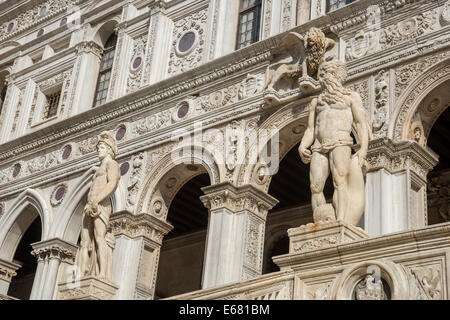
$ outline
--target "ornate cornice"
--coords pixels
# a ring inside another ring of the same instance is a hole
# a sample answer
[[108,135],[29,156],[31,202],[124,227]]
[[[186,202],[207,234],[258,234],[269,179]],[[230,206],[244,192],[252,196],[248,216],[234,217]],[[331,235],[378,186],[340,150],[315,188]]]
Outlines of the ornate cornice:
[[70,263],[74,263],[76,255],[78,248],[76,245],[72,244],[58,238],[53,239],[31,244],[34,250],[30,253],[39,261],[50,259],[58,259],[63,262]]
[[5,280],[3,281],[11,282],[12,277],[16,276],[16,272],[20,267],[21,269],[21,265],[11,262],[10,262],[0,259],[0,280]]
[[369,148],[367,156],[368,171],[373,171],[381,169],[384,169],[391,173],[394,173],[406,170],[410,170],[417,174],[422,180],[426,181],[428,172],[431,171],[438,162],[438,156],[428,149],[426,149],[415,141],[409,141],[393,142],[391,139],[383,138],[372,140],[369,144]]
[[113,214],[110,220],[109,228],[115,236],[122,235],[132,238],[143,237],[159,245],[162,244],[163,237],[173,229],[173,226],[168,223],[148,214],[144,214],[134,215],[128,211],[121,211]]
[[239,187],[237,187],[228,182],[224,182],[219,184],[202,188],[202,191],[206,194],[199,198],[207,208],[211,211],[224,208],[229,210],[235,213],[239,213],[245,210],[249,211],[256,215],[265,221],[266,220],[267,212],[275,206],[278,202],[278,200],[259,189],[251,185],[246,185]]

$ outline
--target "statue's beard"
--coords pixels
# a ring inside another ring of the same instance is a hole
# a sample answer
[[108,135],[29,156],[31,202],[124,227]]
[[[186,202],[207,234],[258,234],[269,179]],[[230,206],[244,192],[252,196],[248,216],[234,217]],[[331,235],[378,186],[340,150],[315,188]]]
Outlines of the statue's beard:
[[329,104],[334,104],[338,102],[345,103],[344,96],[350,95],[351,91],[347,89],[341,84],[339,80],[332,77],[328,77],[324,79],[322,78],[320,81],[323,90],[320,96],[320,99]]

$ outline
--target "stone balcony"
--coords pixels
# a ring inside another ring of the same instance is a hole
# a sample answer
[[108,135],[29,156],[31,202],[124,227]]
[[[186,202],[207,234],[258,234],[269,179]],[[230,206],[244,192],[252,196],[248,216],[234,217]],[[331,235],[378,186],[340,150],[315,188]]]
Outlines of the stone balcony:
[[[450,223],[445,223],[410,231],[394,233],[383,236],[352,241],[307,252],[286,254],[272,258],[280,267],[281,271],[260,276],[254,279],[201,290],[172,297],[168,300],[234,300],[292,300],[354,299],[358,294],[357,290],[361,289],[359,296],[369,299],[375,299],[380,296],[373,284],[383,283],[385,287],[380,298],[396,299],[447,300],[449,291],[448,270],[450,246]],[[374,282],[368,283],[371,275],[375,277]]]

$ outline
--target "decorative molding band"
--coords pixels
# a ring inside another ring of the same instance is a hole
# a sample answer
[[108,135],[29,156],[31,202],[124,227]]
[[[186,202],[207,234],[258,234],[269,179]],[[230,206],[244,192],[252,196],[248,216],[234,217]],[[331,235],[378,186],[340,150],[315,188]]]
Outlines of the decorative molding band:
[[229,182],[225,182],[219,184],[202,188],[202,191],[206,194],[199,198],[207,208],[211,211],[224,208],[230,210],[231,212],[238,213],[245,210],[248,210],[258,216],[264,221],[266,220],[267,212],[275,206],[278,202],[278,200],[257,188],[251,185],[245,185],[240,187],[236,187]]

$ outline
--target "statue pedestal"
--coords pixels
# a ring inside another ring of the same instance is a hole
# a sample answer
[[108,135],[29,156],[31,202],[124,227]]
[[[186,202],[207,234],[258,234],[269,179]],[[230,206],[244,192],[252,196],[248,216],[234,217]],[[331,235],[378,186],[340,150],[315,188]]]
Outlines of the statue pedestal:
[[58,285],[59,289],[59,294],[58,299],[61,300],[113,300],[114,299],[119,288],[116,284],[103,280],[93,277],[86,277],[78,281],[61,283]]
[[329,222],[320,222],[308,224],[297,228],[290,229],[288,230],[289,242],[289,254],[293,254],[304,253],[321,249],[335,246],[355,240],[368,238],[370,236],[362,229],[348,224],[342,221],[333,221]]

